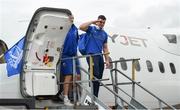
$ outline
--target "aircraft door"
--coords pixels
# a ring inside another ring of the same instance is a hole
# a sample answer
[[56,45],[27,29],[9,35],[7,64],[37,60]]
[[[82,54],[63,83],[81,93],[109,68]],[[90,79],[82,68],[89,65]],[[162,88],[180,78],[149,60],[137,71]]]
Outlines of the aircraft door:
[[59,74],[56,69],[60,58],[61,56],[61,52],[66,35],[70,28],[72,24],[68,16],[72,14],[69,10],[65,9],[43,8],[39,8],[35,13],[31,21],[25,37],[25,44],[23,56],[23,67],[22,72],[20,75],[21,91],[22,95],[26,97],[29,96],[54,95],[58,92],[59,86],[58,87]]

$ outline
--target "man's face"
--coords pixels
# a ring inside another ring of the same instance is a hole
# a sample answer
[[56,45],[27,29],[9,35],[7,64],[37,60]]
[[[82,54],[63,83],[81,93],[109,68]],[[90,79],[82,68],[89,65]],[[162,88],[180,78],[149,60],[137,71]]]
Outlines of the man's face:
[[106,20],[101,19],[97,19],[100,21],[98,23],[97,21],[97,26],[102,29],[104,27]]

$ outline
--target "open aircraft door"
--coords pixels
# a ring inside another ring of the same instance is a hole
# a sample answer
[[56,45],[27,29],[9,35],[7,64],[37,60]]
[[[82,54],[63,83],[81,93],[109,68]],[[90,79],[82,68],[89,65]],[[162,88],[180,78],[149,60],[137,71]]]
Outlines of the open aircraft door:
[[22,71],[20,75],[20,82],[21,92],[24,97],[38,96],[51,95],[56,95],[58,91],[59,88],[58,83],[59,79],[59,75],[60,73],[56,69],[60,67],[59,66],[60,61],[61,53],[66,35],[70,28],[72,24],[68,16],[72,14],[69,10],[65,9],[43,8],[39,8],[35,13],[29,25],[27,32],[26,32],[24,49],[23,56],[23,64]]

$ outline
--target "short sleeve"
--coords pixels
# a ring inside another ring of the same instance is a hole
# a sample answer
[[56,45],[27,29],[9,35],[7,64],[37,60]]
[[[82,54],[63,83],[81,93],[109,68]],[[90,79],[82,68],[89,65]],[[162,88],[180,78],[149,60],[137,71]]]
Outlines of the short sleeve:
[[108,41],[108,35],[105,31],[104,33],[105,37],[104,43],[107,43]]
[[93,31],[93,27],[92,26],[88,26],[88,28],[86,32],[89,33],[91,33]]

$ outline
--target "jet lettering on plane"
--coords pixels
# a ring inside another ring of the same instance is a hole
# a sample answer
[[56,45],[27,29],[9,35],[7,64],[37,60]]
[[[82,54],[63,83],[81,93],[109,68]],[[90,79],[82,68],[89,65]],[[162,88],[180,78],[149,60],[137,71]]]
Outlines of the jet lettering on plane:
[[123,46],[124,45],[129,46],[127,45],[136,46],[143,47],[147,47],[146,41],[148,40],[146,39],[140,38],[127,36],[123,35],[113,34],[111,37],[109,34],[109,36],[111,39],[113,43],[115,43],[117,39],[116,39],[118,36],[121,37],[120,42]]

